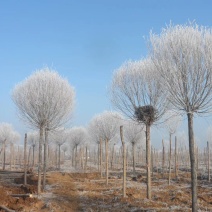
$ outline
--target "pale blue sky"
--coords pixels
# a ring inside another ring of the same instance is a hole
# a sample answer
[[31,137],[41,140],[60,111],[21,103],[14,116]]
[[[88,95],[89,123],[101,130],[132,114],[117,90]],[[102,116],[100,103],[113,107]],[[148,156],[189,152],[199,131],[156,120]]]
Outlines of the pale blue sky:
[[[34,1],[30,0],[26,1],[5,0],[0,2],[0,100],[0,122],[8,122],[13,124],[15,129],[23,134],[27,128],[18,119],[15,113],[15,107],[11,99],[10,94],[15,84],[21,81],[35,70],[47,66],[55,69],[63,76],[67,78],[76,90],[76,97],[77,103],[73,125],[86,125],[95,114],[100,113],[111,108],[110,103],[107,97],[107,87],[111,80],[113,71],[117,68],[125,61],[130,59],[135,60],[146,56],[147,52],[146,42],[144,37],[148,38],[150,30],[157,33],[171,21],[175,24],[181,24],[185,23],[189,20],[196,20],[196,23],[205,26],[212,26],[212,1],[206,0],[193,1],[179,0],[86,0],[38,0]],[[203,142],[205,138],[206,129],[212,122],[211,118],[195,119],[196,134]],[[154,132],[153,139],[153,143],[160,142],[163,133]],[[181,130],[186,130],[187,126],[185,122]]]

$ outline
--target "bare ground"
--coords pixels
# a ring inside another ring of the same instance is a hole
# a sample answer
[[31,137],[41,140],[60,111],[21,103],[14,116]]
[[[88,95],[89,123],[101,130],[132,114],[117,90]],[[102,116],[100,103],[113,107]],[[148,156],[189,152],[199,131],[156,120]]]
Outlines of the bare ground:
[[[152,200],[148,200],[146,197],[145,175],[138,175],[138,177],[134,178],[128,174],[127,181],[127,198],[122,198],[122,181],[120,173],[111,173],[108,186],[106,186],[105,179],[100,177],[99,173],[95,172],[91,173],[77,173],[55,172],[49,172],[47,178],[47,186],[46,191],[42,193],[41,197],[37,198],[20,198],[11,197],[10,194],[36,193],[36,183],[37,179],[35,175],[29,175],[28,178],[29,185],[25,186],[22,185],[23,177],[21,173],[16,177],[15,184],[12,180],[10,181],[1,180],[2,176],[0,172],[0,204],[16,211],[35,212],[41,211],[45,212],[49,211],[54,212],[66,212],[83,211],[88,212],[99,211],[112,211],[116,212],[129,211],[135,212],[136,211],[191,211],[191,199],[190,178],[188,173],[182,172],[177,180],[172,180],[169,187],[167,179],[162,178],[160,174],[155,174],[152,180]],[[198,194],[199,211],[212,211],[212,184],[204,180],[199,181]]]

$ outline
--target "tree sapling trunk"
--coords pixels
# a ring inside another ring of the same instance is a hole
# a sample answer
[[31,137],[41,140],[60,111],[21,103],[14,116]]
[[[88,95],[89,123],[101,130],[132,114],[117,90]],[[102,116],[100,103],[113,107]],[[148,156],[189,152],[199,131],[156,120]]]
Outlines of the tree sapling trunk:
[[195,148],[194,140],[193,123],[193,115],[192,113],[188,113],[187,115],[188,119],[188,123],[189,141],[189,149],[190,155],[191,173],[191,177],[192,195],[192,210],[193,212],[197,212],[198,210],[197,193],[197,176],[196,165]]
[[27,183],[27,135],[25,132],[24,146],[24,185],[28,184]]
[[146,162],[147,178],[147,198],[150,199],[151,199],[151,148],[150,133],[150,125],[148,124],[146,124]]

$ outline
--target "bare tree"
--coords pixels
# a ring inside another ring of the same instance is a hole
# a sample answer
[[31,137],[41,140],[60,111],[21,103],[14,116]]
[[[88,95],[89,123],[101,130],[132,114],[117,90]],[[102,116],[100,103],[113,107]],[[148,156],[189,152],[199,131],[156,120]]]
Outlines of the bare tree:
[[140,123],[145,124],[146,128],[146,158],[147,180],[147,198],[151,199],[151,152],[150,131],[150,127],[160,119],[166,110],[166,104],[165,100],[166,95],[160,82],[160,80],[155,67],[152,61],[148,58],[143,60],[135,62],[130,61],[126,63],[119,69],[115,72],[113,78],[110,91],[112,104],[119,110],[128,117]]
[[65,123],[70,120],[72,114],[74,102],[74,90],[70,85],[67,80],[63,79],[58,73],[47,68],[41,70],[34,73],[29,77],[22,82],[15,86],[12,94],[12,98],[17,107],[19,113],[19,117],[27,124],[33,128],[40,130],[39,149],[38,172],[38,195],[41,191],[41,171],[42,149],[42,145],[44,142],[44,133],[45,129],[49,130],[53,130],[61,126]]
[[175,26],[171,25],[164,29],[162,31],[160,35],[151,34],[150,39],[151,56],[162,78],[161,83],[166,91],[170,94],[168,99],[173,108],[187,115],[188,123],[189,147],[190,154],[191,174],[192,196],[192,211],[198,211],[197,194],[197,179],[196,164],[195,149],[193,125],[194,114],[204,114],[210,112],[212,108],[212,31],[208,28],[198,26],[194,24],[188,24],[186,25],[177,25]]

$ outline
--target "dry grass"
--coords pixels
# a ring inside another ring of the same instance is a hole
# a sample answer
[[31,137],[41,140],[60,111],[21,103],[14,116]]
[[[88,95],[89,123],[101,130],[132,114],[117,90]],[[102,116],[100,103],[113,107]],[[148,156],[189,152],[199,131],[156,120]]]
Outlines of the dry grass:
[[[185,173],[181,173],[178,180],[172,180],[170,186],[168,186],[168,182],[166,178],[162,178],[160,174],[155,174],[152,183],[152,200],[148,200],[146,197],[146,191],[145,176],[140,177],[135,181],[130,177],[127,178],[127,198],[122,198],[122,180],[114,174],[113,178],[108,180],[110,185],[106,186],[105,179],[100,177],[99,173],[71,173],[49,172],[47,178],[48,188],[43,194],[41,200],[26,198],[27,199],[20,198],[18,199],[8,196],[12,193],[31,193],[35,192],[36,186],[31,184],[27,187],[18,187],[3,185],[0,190],[0,203],[8,207],[17,211],[34,211],[36,212],[41,211],[45,212],[49,211],[62,212],[75,212],[82,211],[93,212],[112,211],[116,212],[133,211],[183,211],[181,212],[191,211],[191,194],[189,174]],[[198,196],[199,207],[200,211],[212,211],[212,185],[206,181],[199,181]],[[36,180],[35,176],[31,179],[30,183],[34,184]]]

